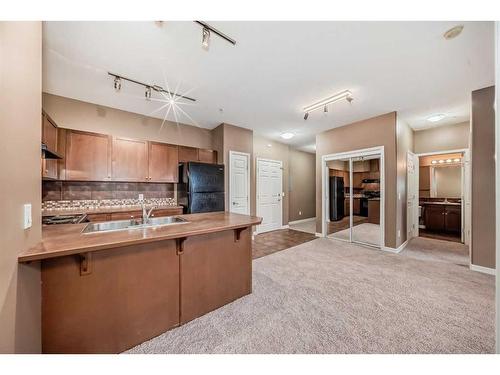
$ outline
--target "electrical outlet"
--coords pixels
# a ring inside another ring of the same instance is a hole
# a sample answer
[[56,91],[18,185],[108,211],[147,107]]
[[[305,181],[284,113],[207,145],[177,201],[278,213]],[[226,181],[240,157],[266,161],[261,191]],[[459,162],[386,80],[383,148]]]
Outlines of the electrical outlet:
[[302,213],[303,212],[299,211],[299,216],[303,215],[302,214]]
[[143,194],[139,194],[139,198],[137,198],[141,201],[144,200],[144,195]]
[[31,227],[32,225],[32,206],[30,203],[24,205],[24,226],[23,224],[24,229],[27,229]]

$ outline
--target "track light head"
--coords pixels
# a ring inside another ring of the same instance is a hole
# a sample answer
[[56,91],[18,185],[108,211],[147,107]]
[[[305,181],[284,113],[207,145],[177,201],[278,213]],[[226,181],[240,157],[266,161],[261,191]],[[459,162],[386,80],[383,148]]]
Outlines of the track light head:
[[307,120],[309,116],[309,114],[307,111],[304,115],[304,120]]
[[121,78],[116,76],[114,80],[114,87],[115,91],[120,91],[121,89]]
[[351,104],[354,99],[352,96],[348,96],[347,95],[346,100]]
[[147,88],[146,86],[145,92],[145,96],[146,100],[151,100],[152,89],[149,85]]
[[206,50],[210,49],[209,48],[210,36],[210,31],[208,28],[204,27],[202,30],[202,47]]
[[324,107],[324,112],[325,114],[328,113],[328,108],[326,104]]

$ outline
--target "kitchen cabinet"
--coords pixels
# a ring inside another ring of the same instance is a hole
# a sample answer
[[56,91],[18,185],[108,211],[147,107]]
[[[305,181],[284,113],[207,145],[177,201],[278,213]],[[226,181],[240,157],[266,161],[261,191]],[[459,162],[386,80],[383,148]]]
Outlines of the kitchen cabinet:
[[198,149],[196,148],[183,146],[179,146],[178,150],[178,154],[179,162],[189,162],[193,161],[195,162],[199,161],[198,156]]
[[361,199],[359,198],[353,198],[353,215],[360,215],[361,211]]
[[110,163],[111,153],[111,137],[107,135],[71,130],[67,130],[66,136],[65,172],[66,180],[87,181],[109,181],[111,178],[111,167]]
[[199,149],[198,152],[198,158],[199,162],[216,164],[217,162],[217,152],[213,150]]
[[[41,142],[45,144],[49,150],[56,152],[57,150],[57,132],[57,125],[44,113],[42,113],[41,122],[42,120],[42,138]],[[58,179],[58,159],[48,159],[42,158],[42,179]]]
[[112,179],[115,181],[130,181],[145,182],[149,180],[148,171],[148,145],[147,141],[143,141],[117,137],[113,137],[112,148]]
[[250,229],[247,228],[240,232],[240,238],[236,240],[234,231],[227,231],[198,236],[189,237],[184,241],[180,264],[180,325],[216,309],[244,295],[251,293],[251,262]]
[[362,181],[364,177],[364,174],[359,172],[355,172],[354,174],[353,172],[353,188],[362,188],[363,186]]
[[[119,220],[138,219],[142,219],[142,210],[136,210],[125,211],[110,213],[90,213],[87,217],[90,222],[101,222]],[[182,207],[173,207],[169,208],[161,208],[153,210],[151,217],[159,217],[179,215],[183,213]]]
[[135,211],[121,212],[111,213],[111,219],[112,221],[119,220],[138,219],[142,219],[142,210],[137,210]]
[[163,182],[178,183],[178,146],[154,142],[149,142],[149,173],[148,180],[151,182]]
[[89,214],[87,215],[87,219],[91,222],[103,222],[110,221],[111,219],[111,214],[103,213],[97,213],[93,214]]
[[461,206],[446,205],[440,204],[426,204],[424,210],[425,226],[426,230],[440,232],[457,233],[461,233]]
[[376,224],[380,224],[380,200],[369,199],[368,202],[368,222],[371,223]]

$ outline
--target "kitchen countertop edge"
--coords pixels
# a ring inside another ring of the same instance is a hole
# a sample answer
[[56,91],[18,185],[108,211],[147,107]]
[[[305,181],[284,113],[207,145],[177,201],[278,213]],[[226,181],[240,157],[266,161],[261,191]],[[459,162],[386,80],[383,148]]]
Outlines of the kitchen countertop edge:
[[[168,240],[248,227],[260,224],[262,220],[260,217],[223,212],[217,213],[210,213],[179,215],[175,216],[185,217],[189,222],[185,224],[174,224],[174,226],[162,226],[103,233],[82,234],[82,230],[88,224],[66,224],[47,226],[42,233],[42,242],[18,255],[18,263],[25,263],[64,256],[88,253],[97,251]],[[65,240],[75,236],[73,243],[57,249],[51,249],[50,241]],[[94,240],[87,244],[77,243],[85,241],[86,237]],[[67,233],[57,233],[58,228]],[[243,216],[248,220],[241,220]],[[95,240],[100,238],[101,241]]]

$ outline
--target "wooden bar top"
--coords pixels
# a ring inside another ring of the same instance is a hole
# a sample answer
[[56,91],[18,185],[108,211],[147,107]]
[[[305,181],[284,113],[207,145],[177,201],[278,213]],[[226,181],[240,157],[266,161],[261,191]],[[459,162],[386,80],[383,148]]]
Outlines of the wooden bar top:
[[36,246],[22,253],[18,257],[19,263],[58,257],[75,254],[85,253],[137,244],[180,238],[252,226],[260,224],[262,219],[258,217],[224,212],[181,215],[175,215],[184,218],[189,222],[180,224],[117,231],[82,234],[82,231],[88,223],[44,226],[42,232],[42,242]]

